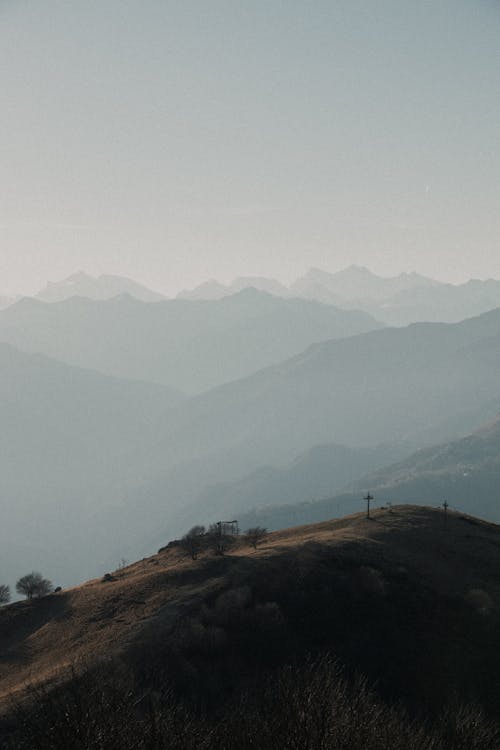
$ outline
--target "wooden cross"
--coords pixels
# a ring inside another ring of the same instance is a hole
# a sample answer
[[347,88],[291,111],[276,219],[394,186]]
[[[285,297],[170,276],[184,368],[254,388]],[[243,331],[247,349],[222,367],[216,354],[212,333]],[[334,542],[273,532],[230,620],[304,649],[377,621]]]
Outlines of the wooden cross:
[[374,499],[373,495],[370,494],[370,492],[368,492],[364,499],[367,503],[367,513],[366,517],[369,518],[370,518],[370,501]]

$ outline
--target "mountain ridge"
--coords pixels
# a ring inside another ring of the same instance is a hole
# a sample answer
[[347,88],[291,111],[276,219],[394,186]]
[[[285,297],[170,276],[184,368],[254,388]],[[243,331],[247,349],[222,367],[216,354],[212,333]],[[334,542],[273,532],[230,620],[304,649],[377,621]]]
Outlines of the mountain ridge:
[[[500,522],[500,503],[497,498],[496,489],[500,484],[500,412],[497,416],[465,436],[455,440],[423,448],[398,461],[375,470],[355,480],[351,486],[327,498],[315,500],[309,503],[283,504],[272,507],[256,507],[247,513],[243,513],[244,521],[249,525],[259,523],[275,529],[290,523],[313,522],[318,517],[334,513],[351,512],[359,505],[363,496],[368,490],[374,494],[376,503],[412,503],[418,500],[424,503],[436,498],[460,512],[464,512],[496,523]],[[500,398],[496,406],[500,409]]]
[[48,282],[46,286],[34,296],[38,299],[47,302],[56,302],[76,296],[86,297],[92,299],[109,299],[120,294],[128,293],[140,300],[149,302],[161,300],[164,296],[129,278],[117,275],[105,274],[95,277],[83,271],[79,271],[57,282]]
[[[194,562],[178,543],[169,544],[154,555],[67,590],[36,600],[16,603],[0,608],[0,631],[2,635],[0,713],[7,711],[13,698],[21,699],[27,683],[39,687],[76,673],[82,665],[93,666],[101,654],[142,671],[148,664],[173,668],[173,689],[185,689],[189,675],[196,675],[195,685],[210,689],[210,674],[206,670],[205,635],[217,638],[218,688],[213,700],[224,700],[225,690],[234,693],[244,675],[268,664],[267,651],[252,644],[271,644],[272,664],[286,663],[313,648],[315,652],[333,650],[349,668],[375,680],[384,696],[440,703],[452,684],[463,697],[472,683],[483,701],[494,704],[493,688],[498,659],[496,655],[499,585],[496,571],[500,563],[500,529],[496,525],[449,511],[446,521],[442,510],[414,505],[374,510],[369,520],[364,512],[268,534],[255,551],[241,538],[221,557],[206,549]],[[340,606],[331,610],[332,595]],[[413,670],[423,677],[411,680]],[[473,668],[483,665],[474,679]]]
[[[390,326],[402,326],[421,321],[436,322],[456,322],[500,306],[500,281],[493,279],[471,279],[464,283],[454,284],[433,279],[412,271],[389,277],[379,276],[364,266],[352,265],[333,273],[317,268],[311,268],[287,287],[273,286],[275,294],[311,299],[346,309],[362,309]],[[213,292],[220,296],[232,293],[232,284],[224,285],[211,281]],[[201,298],[209,287],[203,284],[188,293],[193,298]],[[266,280],[274,285],[276,280]]]
[[26,298],[0,313],[0,338],[26,351],[44,351],[50,356],[73,365],[87,367],[111,376],[147,380],[195,393],[244,376],[301,351],[311,342],[350,335],[380,327],[379,323],[366,313],[340,310],[314,302],[277,298],[263,291],[244,289],[234,295],[215,301],[166,300],[144,302],[127,293],[104,300],[91,300],[78,296],[52,303]]

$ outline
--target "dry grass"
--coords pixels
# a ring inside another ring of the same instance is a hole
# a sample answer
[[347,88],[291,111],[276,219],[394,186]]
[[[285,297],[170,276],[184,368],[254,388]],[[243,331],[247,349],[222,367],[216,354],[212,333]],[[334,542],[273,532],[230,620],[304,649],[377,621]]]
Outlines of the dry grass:
[[265,565],[268,558],[281,557],[303,565],[314,565],[320,550],[334,551],[340,556],[347,550],[362,557],[368,552],[372,557],[417,571],[436,592],[454,596],[484,601],[469,592],[485,592],[490,606],[498,611],[500,600],[500,527],[495,525],[450,513],[445,526],[443,511],[415,506],[398,506],[391,510],[376,510],[369,521],[363,513],[337,520],[270,533],[256,551],[239,542],[225,558],[216,558],[209,552],[203,553],[197,561],[191,561],[179,547],[173,547],[126,567],[111,583],[96,579],[37,601],[15,603],[0,609],[0,709],[12,696],[21,695],[26,684],[55,679],[62,670],[80,660],[88,663],[105,656],[126,652],[130,645],[153,626],[167,637],[180,617],[210,594],[227,587],[227,573],[239,565]]

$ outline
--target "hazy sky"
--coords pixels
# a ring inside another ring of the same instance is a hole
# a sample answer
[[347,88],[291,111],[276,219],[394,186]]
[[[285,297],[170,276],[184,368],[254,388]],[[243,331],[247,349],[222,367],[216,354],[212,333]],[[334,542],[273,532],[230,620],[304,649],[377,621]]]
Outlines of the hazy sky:
[[413,269],[448,280],[500,275],[500,1],[491,0],[0,0],[0,292],[28,292],[81,268],[93,273],[125,273],[169,294],[213,276],[226,280],[241,274],[267,274],[289,281],[313,264],[333,271],[354,261],[385,274]]

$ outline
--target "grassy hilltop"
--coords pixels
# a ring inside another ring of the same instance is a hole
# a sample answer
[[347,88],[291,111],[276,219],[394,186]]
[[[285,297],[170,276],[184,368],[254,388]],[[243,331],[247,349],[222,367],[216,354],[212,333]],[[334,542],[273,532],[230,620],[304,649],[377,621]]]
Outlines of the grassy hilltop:
[[[172,715],[187,711],[194,736],[181,732],[184,744],[117,744],[119,733],[100,747],[209,747],[217,733],[228,727],[228,716],[239,716],[238,727],[247,739],[217,739],[220,747],[252,747],[248,723],[258,726],[256,703],[265,695],[277,702],[272,716],[281,716],[299,688],[322,705],[338,706],[342,693],[351,707],[367,687],[353,687],[351,681],[363,679],[376,690],[364,697],[384,726],[391,726],[395,739],[385,738],[388,747],[396,747],[413,720],[426,737],[437,731],[425,722],[443,722],[443,710],[458,712],[457,705],[468,705],[469,724],[478,725],[495,719],[500,692],[498,682],[500,662],[500,527],[472,518],[414,505],[375,511],[369,520],[362,514],[269,534],[255,552],[241,537],[223,557],[206,550],[193,562],[177,544],[114,573],[109,580],[97,579],[37,601],[21,602],[0,609],[0,699],[5,733],[19,726],[19,711],[27,721],[26,737],[46,735],[48,716],[53,723],[52,739],[39,747],[62,747],[64,733],[74,729],[65,719],[64,731],[57,722],[68,713],[66,702],[90,702],[87,712],[133,695],[139,696],[124,720],[131,743],[138,725],[145,743],[146,702],[164,721],[167,710],[173,743]],[[309,728],[310,748],[335,746],[319,742]],[[109,725],[114,709],[101,716],[100,723]],[[393,704],[403,705],[407,715],[393,714]],[[359,716],[347,731],[352,740]],[[83,719],[78,711],[72,720],[76,724]],[[234,708],[246,700],[245,711]],[[443,746],[414,744],[415,748]]]

